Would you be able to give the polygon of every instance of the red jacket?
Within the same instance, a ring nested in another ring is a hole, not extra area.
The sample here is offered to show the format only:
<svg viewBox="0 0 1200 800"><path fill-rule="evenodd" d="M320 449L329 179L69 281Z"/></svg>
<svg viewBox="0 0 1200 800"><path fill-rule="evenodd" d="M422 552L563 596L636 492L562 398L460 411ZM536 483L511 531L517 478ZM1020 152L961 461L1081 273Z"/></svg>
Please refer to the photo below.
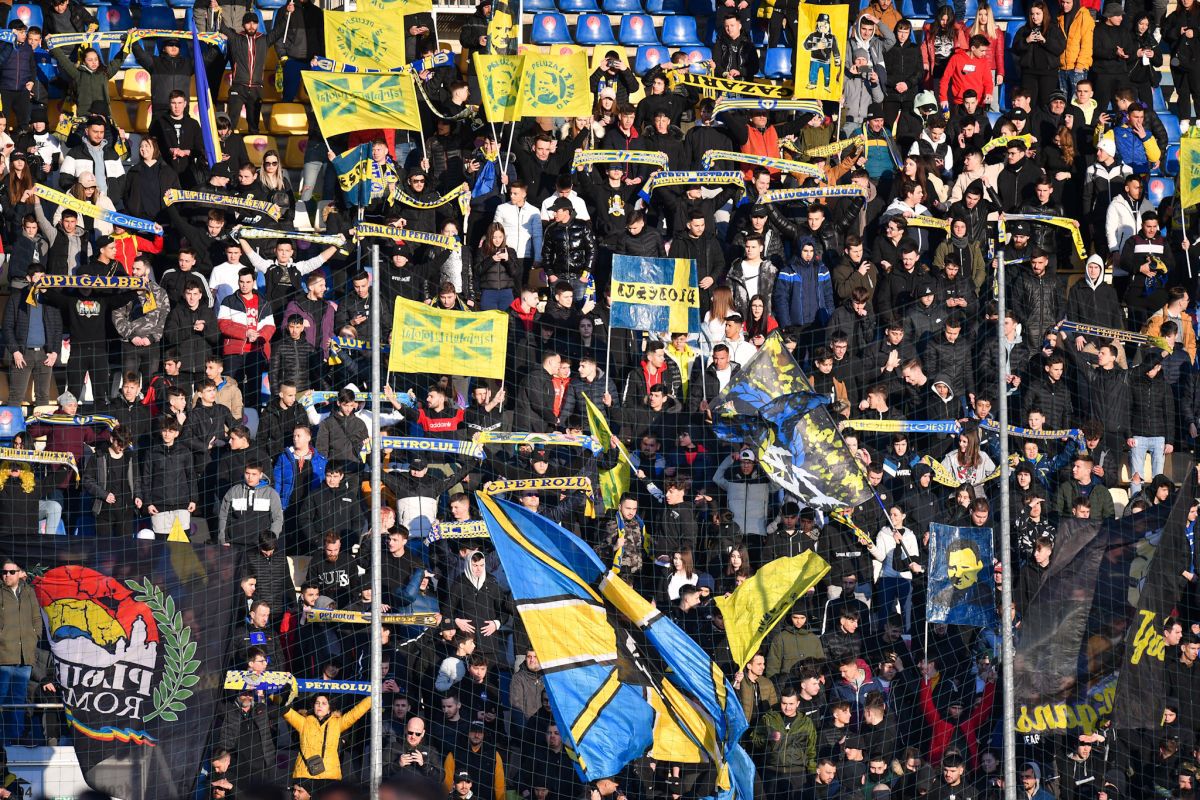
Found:
<svg viewBox="0 0 1200 800"><path fill-rule="evenodd" d="M919 692L919 700L926 723L931 731L929 763L939 764L946 748L952 743L955 726L943 718L934 705L932 697L932 689L928 680L922 680ZM989 718L993 704L995 688L994 682L986 682L984 688L984 692L969 715L960 724L962 734L967 743L969 754L967 760L969 765L975 765L978 752L977 730Z"/></svg>
<svg viewBox="0 0 1200 800"><path fill-rule="evenodd" d="M934 37L932 33L935 21L931 20L924 25L921 46L926 82L931 83L935 60L935 50ZM968 49L970 35L965 25L957 20L953 23L954 37L954 52Z"/></svg>
<svg viewBox="0 0 1200 800"><path fill-rule="evenodd" d="M952 55L940 80L938 91L938 98L941 103L961 104L965 92L971 88L977 92L980 103L984 104L994 91L990 59L987 54L981 58L975 58L969 50L959 50Z"/></svg>

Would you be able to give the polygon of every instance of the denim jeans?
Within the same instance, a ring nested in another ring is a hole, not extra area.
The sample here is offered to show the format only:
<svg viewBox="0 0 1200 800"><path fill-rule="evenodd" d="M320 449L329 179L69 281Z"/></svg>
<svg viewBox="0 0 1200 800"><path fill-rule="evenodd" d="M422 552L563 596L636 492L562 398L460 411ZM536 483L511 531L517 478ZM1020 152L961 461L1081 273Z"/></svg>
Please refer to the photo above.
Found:
<svg viewBox="0 0 1200 800"><path fill-rule="evenodd" d="M871 609L873 626L877 630L881 630L888 617L894 612L894 604L898 602L900 611L904 617L904 630L909 631L911 620L911 581L901 577L885 577L881 576L876 583Z"/></svg>
<svg viewBox="0 0 1200 800"><path fill-rule="evenodd" d="M26 702L28 686L32 668L28 665L1 665L0 670L0 705L22 704ZM4 743L14 743L23 735L25 709L5 709L3 716Z"/></svg>
<svg viewBox="0 0 1200 800"><path fill-rule="evenodd" d="M1141 437L1135 436L1131 452L1130 470L1132 478L1130 492L1131 496L1139 492L1141 488L1141 480L1151 479L1163 471L1165 458L1165 437ZM1151 475L1143 475L1144 463L1148 452L1151 459Z"/></svg>
<svg viewBox="0 0 1200 800"><path fill-rule="evenodd" d="M1079 82L1087 79L1088 74L1087 70L1059 70L1059 90L1066 94L1069 102L1074 96L1076 86Z"/></svg>

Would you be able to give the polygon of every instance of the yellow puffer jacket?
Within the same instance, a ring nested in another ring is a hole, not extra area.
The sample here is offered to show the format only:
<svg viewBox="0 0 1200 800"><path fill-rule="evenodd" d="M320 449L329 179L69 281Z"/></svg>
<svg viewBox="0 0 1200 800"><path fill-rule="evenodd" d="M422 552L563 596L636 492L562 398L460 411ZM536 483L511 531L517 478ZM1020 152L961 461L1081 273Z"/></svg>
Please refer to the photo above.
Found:
<svg viewBox="0 0 1200 800"><path fill-rule="evenodd" d="M1095 22L1086 8L1081 8L1072 21L1069 30L1063 30L1067 45L1060 57L1060 69L1086 71L1092 66L1093 56L1093 38ZM1061 31L1065 22L1061 15L1055 21Z"/></svg>
<svg viewBox="0 0 1200 800"><path fill-rule="evenodd" d="M347 712L333 712L322 722L313 715L301 713L291 708L283 717L298 732L300 751L292 776L298 779L340 780L342 776L338 747L341 735L370 709L371 701L369 697L362 700ZM323 757L325 770L319 775L311 775L305 765L305 759L319 754Z"/></svg>

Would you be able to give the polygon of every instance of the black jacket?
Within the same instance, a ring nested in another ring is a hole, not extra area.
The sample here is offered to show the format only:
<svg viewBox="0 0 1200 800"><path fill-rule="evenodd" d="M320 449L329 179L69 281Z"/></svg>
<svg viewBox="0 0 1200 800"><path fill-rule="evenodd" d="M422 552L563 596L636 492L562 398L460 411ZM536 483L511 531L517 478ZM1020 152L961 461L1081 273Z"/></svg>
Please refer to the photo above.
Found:
<svg viewBox="0 0 1200 800"><path fill-rule="evenodd" d="M533 371L527 375L517 395L515 410L515 424L519 430L543 433L552 431L557 421L553 413L554 389L551 376L539 364L534 366Z"/></svg>
<svg viewBox="0 0 1200 800"><path fill-rule="evenodd" d="M567 275L580 276L584 271L591 272L595 261L595 241L590 225L581 221L573 219L565 224L553 222L547 226L543 236L542 255L542 265L548 276L553 275L561 278Z"/></svg>
<svg viewBox="0 0 1200 800"><path fill-rule="evenodd" d="M1131 406L1130 434L1136 437L1165 437L1168 444L1172 443L1174 434L1175 404L1172 389L1165 379L1161 371L1152 379L1147 376L1148 367L1155 362L1147 362L1130 370Z"/></svg>
<svg viewBox="0 0 1200 800"><path fill-rule="evenodd" d="M178 442L169 448L160 440L141 455L138 472L137 495L143 502L143 509L153 504L160 511L185 509L196 497L196 484L193 466L194 460L191 451Z"/></svg>
<svg viewBox="0 0 1200 800"><path fill-rule="evenodd" d="M6 358L11 359L13 353L27 345L28 339L31 307L25 302L30 290L27 289L10 294L3 324L3 333ZM58 354L61 348L63 337L63 326L61 314L57 308L42 303L43 332L46 343L45 348L47 353L51 352Z"/></svg>
<svg viewBox="0 0 1200 800"><path fill-rule="evenodd" d="M220 341L220 333L216 316L201 296L201 304L194 310L189 308L183 303L172 307L166 322L163 341L166 347L177 349L180 354L183 372L203 373L205 360L214 353ZM194 323L204 320L204 330L198 334L194 329Z"/></svg>
<svg viewBox="0 0 1200 800"><path fill-rule="evenodd" d="M716 65L714 72L719 77L729 77L730 71L737 70L739 80L751 81L758 71L760 62L759 54L745 29L737 39L732 39L722 30L718 36L713 51L713 59Z"/></svg>

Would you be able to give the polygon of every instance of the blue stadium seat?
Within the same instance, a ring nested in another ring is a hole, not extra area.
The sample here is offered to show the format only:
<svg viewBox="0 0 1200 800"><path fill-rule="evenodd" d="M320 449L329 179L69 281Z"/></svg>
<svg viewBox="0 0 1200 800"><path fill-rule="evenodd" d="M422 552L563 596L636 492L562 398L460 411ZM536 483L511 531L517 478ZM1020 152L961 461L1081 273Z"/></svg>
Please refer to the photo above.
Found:
<svg viewBox="0 0 1200 800"><path fill-rule="evenodd" d="M777 47L766 49L765 54L764 65L762 71L765 77L776 80L791 78L793 73L794 53L792 48Z"/></svg>
<svg viewBox="0 0 1200 800"><path fill-rule="evenodd" d="M1019 21L1024 19L1025 13L1024 3L1020 0L992 0L991 6L996 19L1001 20Z"/></svg>
<svg viewBox="0 0 1200 800"><path fill-rule="evenodd" d="M923 41L924 26L930 20L922 17L914 17L909 19L912 26L912 30L911 37L915 43L919 44Z"/></svg>
<svg viewBox="0 0 1200 800"><path fill-rule="evenodd" d="M45 49L39 49L34 51L35 66L47 90L49 99L61 99L64 95L63 87L57 82L59 75L59 67L57 62Z"/></svg>
<svg viewBox="0 0 1200 800"><path fill-rule="evenodd" d="M767 33L766 29L758 26L753 26L749 31L753 45L761 51L763 49L767 46Z"/></svg>
<svg viewBox="0 0 1200 800"><path fill-rule="evenodd" d="M973 23L980 4L979 0L966 0L966 10L965 21L969 28Z"/></svg>
<svg viewBox="0 0 1200 800"><path fill-rule="evenodd" d="M190 12L194 5L193 0L167 0L167 4L172 8L184 9L190 13Z"/></svg>
<svg viewBox="0 0 1200 800"><path fill-rule="evenodd" d="M99 30L105 32L131 30L134 26L132 16L128 8L117 5L101 5L96 8L96 14L99 24Z"/></svg>
<svg viewBox="0 0 1200 800"><path fill-rule="evenodd" d="M1158 116L1166 130L1168 143L1179 143L1181 139L1181 132L1179 120L1174 114L1168 113L1159 113Z"/></svg>
<svg viewBox="0 0 1200 800"><path fill-rule="evenodd" d="M1161 86L1152 88L1153 100L1153 110L1160 114L1165 113L1169 111L1169 107L1166 102Z"/></svg>
<svg viewBox="0 0 1200 800"><path fill-rule="evenodd" d="M662 37L664 44L675 47L697 47L702 44L698 32L695 17L681 15L665 17L663 22Z"/></svg>
<svg viewBox="0 0 1200 800"><path fill-rule="evenodd" d="M1157 207L1167 198L1173 195L1175 191L1175 181L1169 177L1151 177L1148 181L1146 191L1146 197L1152 206Z"/></svg>
<svg viewBox="0 0 1200 800"><path fill-rule="evenodd" d="M643 10L639 0L604 0L603 6L603 10L610 14L642 14Z"/></svg>
<svg viewBox="0 0 1200 800"><path fill-rule="evenodd" d="M642 77L654 67L670 60L670 53L665 47L657 46L640 46L637 51L634 67L635 74Z"/></svg>
<svg viewBox="0 0 1200 800"><path fill-rule="evenodd" d="M1163 173L1173 177L1177 177L1179 173L1179 160L1180 144L1170 144L1166 150L1164 157Z"/></svg>
<svg viewBox="0 0 1200 800"><path fill-rule="evenodd" d="M19 19L26 24L27 27L36 26L43 27L43 13L41 7L37 5L28 3L20 3L11 6L6 22L6 26L14 20Z"/></svg>
<svg viewBox="0 0 1200 800"><path fill-rule="evenodd" d="M903 0L900 4L900 12L905 18L920 17L932 17L937 8L938 4L935 0ZM917 28L915 21L914 28Z"/></svg>
<svg viewBox="0 0 1200 800"><path fill-rule="evenodd" d="M558 9L565 13L594 13L600 10L595 0L558 0Z"/></svg>
<svg viewBox="0 0 1200 800"><path fill-rule="evenodd" d="M1016 35L1022 26L1019 24L1010 24L1005 31L1005 40L1006 50L1011 50L1012 46L1016 39Z"/></svg>
<svg viewBox="0 0 1200 800"><path fill-rule="evenodd" d="M659 43L653 20L650 16L642 14L631 14L623 17L621 22L619 36L621 44L628 46L653 45Z"/></svg>
<svg viewBox="0 0 1200 800"><path fill-rule="evenodd" d="M606 15L594 13L587 13L579 15L575 33L575 40L578 44L591 46L604 45L616 45L617 41L611 23Z"/></svg>
<svg viewBox="0 0 1200 800"><path fill-rule="evenodd" d="M662 15L666 16L678 14L688 14L688 9L686 0L647 0L646 5L646 12L655 15Z"/></svg>
<svg viewBox="0 0 1200 800"><path fill-rule="evenodd" d="M522 12L556 11L553 0L526 0L522 5Z"/></svg>
<svg viewBox="0 0 1200 800"><path fill-rule="evenodd" d="M556 12L541 12L536 15L533 22L532 38L533 44L542 45L569 44L571 40L567 24L564 16Z"/></svg>
<svg viewBox="0 0 1200 800"><path fill-rule="evenodd" d="M180 29L174 14L174 10L166 6L151 6L143 5L141 10L140 19L138 27L145 29Z"/></svg>
<svg viewBox="0 0 1200 800"><path fill-rule="evenodd" d="M259 9L267 9L276 10L282 8L287 5L287 0L256 0L256 4Z"/></svg>
<svg viewBox="0 0 1200 800"><path fill-rule="evenodd" d="M702 63L712 59L712 53L710 48L702 46L696 46L683 49L687 55L688 63L692 65L689 71L695 73L706 73L707 69Z"/></svg>

